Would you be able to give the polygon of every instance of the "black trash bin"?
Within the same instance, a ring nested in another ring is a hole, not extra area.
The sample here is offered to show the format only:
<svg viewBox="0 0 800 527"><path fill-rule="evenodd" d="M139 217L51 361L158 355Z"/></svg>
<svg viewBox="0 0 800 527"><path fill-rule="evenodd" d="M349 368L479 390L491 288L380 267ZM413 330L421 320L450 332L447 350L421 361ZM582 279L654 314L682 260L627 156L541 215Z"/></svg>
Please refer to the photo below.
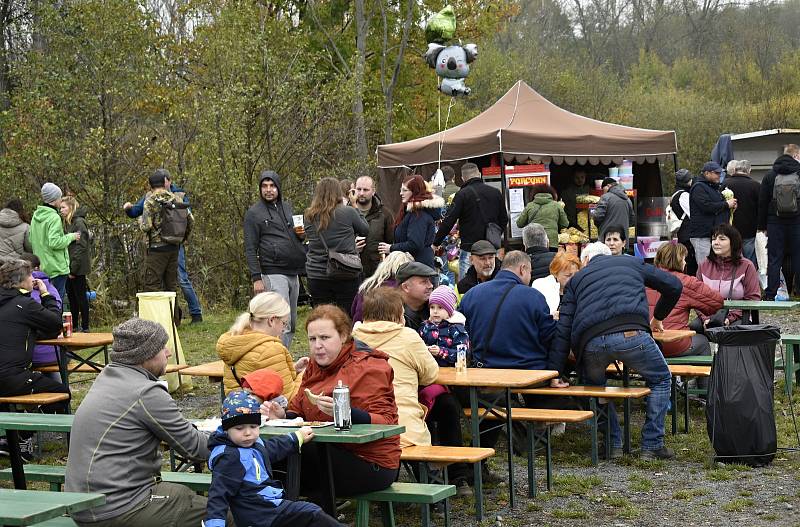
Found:
<svg viewBox="0 0 800 527"><path fill-rule="evenodd" d="M773 460L777 447L777 434L773 406L774 384L774 361L776 344L780 338L780 329L770 325L741 325L708 329L706 334L711 342L717 343L718 349L714 356L708 390L708 403L706 407L707 431L718 461L758 466L768 465Z"/></svg>

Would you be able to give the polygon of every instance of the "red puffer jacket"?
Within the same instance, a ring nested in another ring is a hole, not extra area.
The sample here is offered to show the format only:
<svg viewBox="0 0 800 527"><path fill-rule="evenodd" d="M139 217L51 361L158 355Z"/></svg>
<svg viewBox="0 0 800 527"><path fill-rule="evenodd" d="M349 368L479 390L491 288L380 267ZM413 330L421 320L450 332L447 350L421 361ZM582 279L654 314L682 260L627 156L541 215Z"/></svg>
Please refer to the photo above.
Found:
<svg viewBox="0 0 800 527"><path fill-rule="evenodd" d="M315 394L331 395L339 380L349 387L352 408L357 408L369 413L372 424L398 424L398 412L394 395L393 379L394 373L388 361L389 357L386 353L372 349L361 341L352 340L343 346L338 356L331 364L324 368L319 367L312 358L304 374L302 382L297 393L290 403L286 413L293 412L311 421L331 421L332 417L320 411L318 407L310 403L304 392L307 387ZM399 436L395 436L364 444L342 444L341 446L366 461L390 469L398 468L400 464L400 446Z"/></svg>
<svg viewBox="0 0 800 527"><path fill-rule="evenodd" d="M723 297L717 292L696 278L676 271L668 271L679 279L683 285L682 293L677 304L663 322L664 329L674 329L687 330L690 310L695 309L706 315L711 315L723 307ZM687 337L678 341L662 344L662 350L665 357L677 356L686 351L691 345L691 337ZM656 303L661 295L656 291L647 287L646 291L651 317Z"/></svg>

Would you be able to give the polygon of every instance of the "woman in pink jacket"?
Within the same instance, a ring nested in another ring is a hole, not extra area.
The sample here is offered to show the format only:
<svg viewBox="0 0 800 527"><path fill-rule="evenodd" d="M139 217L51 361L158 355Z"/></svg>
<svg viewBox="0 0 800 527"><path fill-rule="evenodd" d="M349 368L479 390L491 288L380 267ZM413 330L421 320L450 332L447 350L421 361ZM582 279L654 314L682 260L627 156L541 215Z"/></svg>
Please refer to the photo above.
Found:
<svg viewBox="0 0 800 527"><path fill-rule="evenodd" d="M708 286L722 295L724 299L743 300L761 300L761 293L757 270L750 261L742 257L742 239L740 233L728 223L718 225L712 230L711 239L711 251L706 260L699 264L697 278L701 280ZM731 309L724 320L725 325L736 325L750 322L742 319L742 311ZM709 317L701 314L702 327L699 321L690 327L699 333L708 325Z"/></svg>
<svg viewBox="0 0 800 527"><path fill-rule="evenodd" d="M679 301L663 322L664 329L687 330L690 313L693 308L700 314L711 315L723 307L723 299L721 295L693 276L684 274L688 250L681 244L666 243L659 248L654 262L657 267L671 273L681 281L683 288ZM666 357L674 357L688 355L710 355L711 351L708 340L703 334L697 334L692 337L686 337L680 340L661 344L662 353ZM646 289L651 318L655 305L660 297L659 293L652 289Z"/></svg>

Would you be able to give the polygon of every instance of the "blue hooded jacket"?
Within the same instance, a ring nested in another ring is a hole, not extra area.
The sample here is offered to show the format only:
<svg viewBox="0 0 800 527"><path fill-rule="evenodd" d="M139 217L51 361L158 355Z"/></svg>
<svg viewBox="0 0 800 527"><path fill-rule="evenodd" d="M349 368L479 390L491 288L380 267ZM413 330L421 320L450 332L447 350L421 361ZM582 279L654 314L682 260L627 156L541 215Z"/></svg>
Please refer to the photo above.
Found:
<svg viewBox="0 0 800 527"><path fill-rule="evenodd" d="M659 292L661 296L654 309L654 318L661 321L668 315L679 299L682 291L682 285L679 279L668 273L629 255L611 256L602 255L593 257L585 267L573 276L566 285L559 311L559 318L552 347L548 369L563 371L570 348L574 351L579 364L582 350L591 339L598 336L628 330L640 330L650 332L649 311L645 288L649 287Z"/></svg>
<svg viewBox="0 0 800 527"><path fill-rule="evenodd" d="M522 283L519 277L509 270L501 270L494 279L471 288L462 298L459 310L467 319L466 328L471 340L473 360L489 368L510 368L531 370L547 368L550 343L556 326L544 297L540 292ZM495 329L490 342L485 341L495 312L498 312ZM512 286L513 288L499 306L502 297Z"/></svg>

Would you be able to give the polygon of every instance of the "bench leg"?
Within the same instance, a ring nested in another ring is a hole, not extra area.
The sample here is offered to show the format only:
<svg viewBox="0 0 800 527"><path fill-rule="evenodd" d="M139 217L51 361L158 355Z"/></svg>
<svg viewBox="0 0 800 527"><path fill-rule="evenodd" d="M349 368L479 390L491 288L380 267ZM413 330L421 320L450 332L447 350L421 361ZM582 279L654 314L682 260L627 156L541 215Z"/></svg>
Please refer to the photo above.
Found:
<svg viewBox="0 0 800 527"><path fill-rule="evenodd" d="M424 462L420 462L417 464L419 475L419 483L425 484L429 483L428 463ZM430 504L421 504L421 523L424 525L430 523ZM384 517L385 517L385 512L383 513Z"/></svg>
<svg viewBox="0 0 800 527"><path fill-rule="evenodd" d="M591 428L591 458L594 466L598 466L598 436L599 418L597 404L597 399L592 397L593 398L589 398L590 404L590 409L593 413Z"/></svg>
<svg viewBox="0 0 800 527"><path fill-rule="evenodd" d="M482 479L482 462L479 461L473 464L474 497L475 507L475 515L478 522L482 521L483 502Z"/></svg>
<svg viewBox="0 0 800 527"><path fill-rule="evenodd" d="M472 436L472 447L480 447L479 411L477 387L469 386L470 399L471 417L470 421ZM480 522L483 518L482 483L481 462L474 464L475 498L475 503L476 519Z"/></svg>
<svg viewBox="0 0 800 527"><path fill-rule="evenodd" d="M61 483L59 482L54 481L50 482L50 491L53 492L60 492L61 490Z"/></svg>
<svg viewBox="0 0 800 527"><path fill-rule="evenodd" d="M689 433L690 419L690 406L689 393L688 377L684 387L684 433L687 434Z"/></svg>
<svg viewBox="0 0 800 527"><path fill-rule="evenodd" d="M526 422L526 426L528 439L527 466L528 472L528 497L533 498L537 497L537 486L535 470L535 463L536 435L533 422Z"/></svg>
<svg viewBox="0 0 800 527"><path fill-rule="evenodd" d="M623 402L623 417L624 421L623 434L623 450L625 454L630 454L631 450L631 436L629 423L631 419L631 401L627 397ZM623 386L627 388L630 386L630 373L628 367L623 364Z"/></svg>
<svg viewBox="0 0 800 527"><path fill-rule="evenodd" d="M509 506L512 511L515 507L515 498L513 462L513 426L511 400L511 389L506 387L505 392L506 422L508 452L509 488Z"/></svg>
<svg viewBox="0 0 800 527"><path fill-rule="evenodd" d="M794 363L793 368L795 371L795 382L800 386L800 345L794 344L790 344L790 354L793 358Z"/></svg>
<svg viewBox="0 0 800 527"><path fill-rule="evenodd" d="M382 516L382 522L384 527L395 527L395 523L393 510L393 506L391 502L383 502L380 504ZM430 520L428 516L427 522L423 518L423 525L427 527L430 525ZM427 509L428 505L424 505L424 509Z"/></svg>
<svg viewBox="0 0 800 527"><path fill-rule="evenodd" d="M370 502L365 500L357 500L356 505L356 516L355 527L369 527L369 512Z"/></svg>
<svg viewBox="0 0 800 527"><path fill-rule="evenodd" d="M786 396L791 395L792 389L792 384L795 376L794 357L794 345L785 345L784 362L785 392Z"/></svg>
<svg viewBox="0 0 800 527"><path fill-rule="evenodd" d="M545 447L546 457L545 455L546 463L546 472L547 488L548 492L552 491L552 463L551 440L551 427L548 425L545 432Z"/></svg>
<svg viewBox="0 0 800 527"><path fill-rule="evenodd" d="M677 379L674 375L671 380L671 391L670 396L671 404L671 408L670 412L671 416L671 425L672 435L677 435Z"/></svg>

